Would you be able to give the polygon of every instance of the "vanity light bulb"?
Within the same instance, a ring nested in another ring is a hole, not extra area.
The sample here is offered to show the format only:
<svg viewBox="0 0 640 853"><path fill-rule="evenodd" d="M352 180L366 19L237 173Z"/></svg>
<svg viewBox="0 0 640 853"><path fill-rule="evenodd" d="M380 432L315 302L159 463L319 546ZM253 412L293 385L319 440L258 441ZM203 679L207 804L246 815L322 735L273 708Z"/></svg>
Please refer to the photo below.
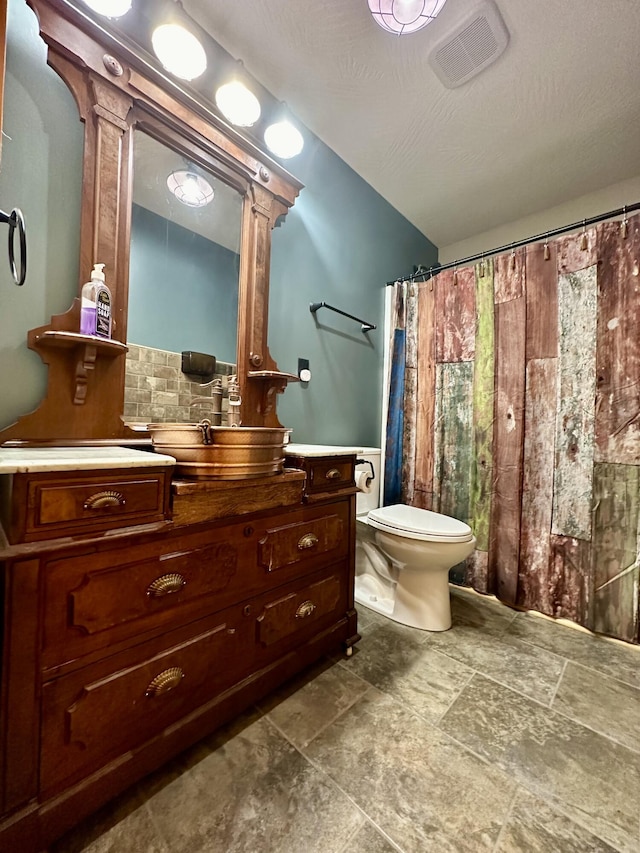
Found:
<svg viewBox="0 0 640 853"><path fill-rule="evenodd" d="M166 70L181 79L189 81L195 79L203 73L207 66L206 52L196 37L182 26L174 24L166 24L157 27L152 34L152 45L156 55Z"/></svg>
<svg viewBox="0 0 640 853"><path fill-rule="evenodd" d="M251 127L258 119L261 112L260 103L254 94L240 81L235 80L219 87L215 96L216 104L225 117L234 125L244 127Z"/></svg>
<svg viewBox="0 0 640 853"><path fill-rule="evenodd" d="M265 130L264 137L266 143L271 152L283 159L287 159L297 155L302 151L304 145L304 141L301 133L288 120L284 120L271 125Z"/></svg>
<svg viewBox="0 0 640 853"><path fill-rule="evenodd" d="M128 12L132 4L132 0L84 0L84 4L99 14L112 18L119 18Z"/></svg>

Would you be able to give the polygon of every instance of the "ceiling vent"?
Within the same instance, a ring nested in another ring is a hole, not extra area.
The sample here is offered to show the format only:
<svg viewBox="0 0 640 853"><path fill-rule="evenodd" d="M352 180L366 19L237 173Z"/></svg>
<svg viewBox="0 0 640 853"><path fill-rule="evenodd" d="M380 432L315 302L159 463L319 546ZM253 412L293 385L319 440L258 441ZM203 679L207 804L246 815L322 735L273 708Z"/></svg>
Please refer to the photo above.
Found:
<svg viewBox="0 0 640 853"><path fill-rule="evenodd" d="M442 83L449 88L454 88L465 83L495 61L504 52L509 40L509 34L497 8L491 0L482 0L445 36L432 48L429 57L429 62Z"/></svg>

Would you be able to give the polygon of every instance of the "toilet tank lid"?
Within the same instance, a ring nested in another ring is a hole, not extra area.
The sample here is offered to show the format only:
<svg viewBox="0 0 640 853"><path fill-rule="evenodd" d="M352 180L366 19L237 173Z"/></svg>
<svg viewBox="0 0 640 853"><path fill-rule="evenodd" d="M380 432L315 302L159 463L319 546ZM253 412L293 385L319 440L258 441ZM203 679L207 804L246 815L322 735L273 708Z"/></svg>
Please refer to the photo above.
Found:
<svg viewBox="0 0 640 853"><path fill-rule="evenodd" d="M448 542L463 542L470 541L473 537L472 529L466 523L454 518L427 510L400 504L370 510L368 515L369 523L375 528L409 538Z"/></svg>

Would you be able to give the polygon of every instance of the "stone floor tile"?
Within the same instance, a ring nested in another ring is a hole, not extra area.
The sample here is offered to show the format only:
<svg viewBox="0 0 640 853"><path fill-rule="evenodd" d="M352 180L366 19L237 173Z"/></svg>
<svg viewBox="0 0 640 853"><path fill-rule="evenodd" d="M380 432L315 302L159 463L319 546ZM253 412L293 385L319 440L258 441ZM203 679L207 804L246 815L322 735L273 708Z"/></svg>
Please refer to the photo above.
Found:
<svg viewBox="0 0 640 853"><path fill-rule="evenodd" d="M225 733L209 739L211 747L219 746L196 763L178 780L156 790L149 802L155 822L170 849L184 853L290 853L297 850L306 853L327 853L340 850L362 822L361 812L325 775L311 765L273 726L266 718L259 718L230 738Z"/></svg>
<svg viewBox="0 0 640 853"><path fill-rule="evenodd" d="M431 636L431 632L426 631L402 624L386 616L371 610L363 605L358 605L358 630L363 638L369 638L382 628L388 631L394 631L400 636L418 642L424 642ZM362 626L360 620L360 614L366 614Z"/></svg>
<svg viewBox="0 0 640 853"><path fill-rule="evenodd" d="M479 594L470 589L450 585L452 619L454 627L460 625L465 625L483 629L483 631L496 635L502 634L508 627L516 616L516 612L492 597Z"/></svg>
<svg viewBox="0 0 640 853"><path fill-rule="evenodd" d="M545 704L550 704L566 662L564 659L548 651L506 634L496 636L489 633L481 626L460 624L454 626L450 631L432 635L429 646L477 671L487 675L497 681Z"/></svg>
<svg viewBox="0 0 640 853"><path fill-rule="evenodd" d="M391 695L414 710L427 720L436 722L448 708L470 678L474 670L423 644L401 635L394 629L380 626L378 630L359 644L351 658L344 661L343 666L382 691Z"/></svg>
<svg viewBox="0 0 640 853"><path fill-rule="evenodd" d="M353 837L348 840L344 848L338 853L397 853L401 849L391 844L383 835L381 835L374 826L367 822L361 829L357 831Z"/></svg>
<svg viewBox="0 0 640 853"><path fill-rule="evenodd" d="M356 603L358 631L361 635L363 631L366 631L367 627L374 623L379 622L383 618L376 613L365 606Z"/></svg>
<svg viewBox="0 0 640 853"><path fill-rule="evenodd" d="M617 853L614 848L522 788L518 793L506 826L502 831L494 853L554 853Z"/></svg>
<svg viewBox="0 0 640 853"><path fill-rule="evenodd" d="M627 853L637 853L640 806L640 755L529 699L479 675L475 675L440 722L441 728L488 761L502 769L519 784L556 806L562 812L613 846Z"/></svg>
<svg viewBox="0 0 640 853"><path fill-rule="evenodd" d="M636 688L576 663L569 662L564 672L552 706L556 710L608 737L640 753L640 688Z"/></svg>
<svg viewBox="0 0 640 853"><path fill-rule="evenodd" d="M521 639L636 687L640 689L640 647L614 641L531 614L519 613L508 628L508 633Z"/></svg>
<svg viewBox="0 0 640 853"><path fill-rule="evenodd" d="M337 664L331 664L324 662L291 681L259 703L260 709L268 714L269 718L284 735L289 740L298 748L306 746L318 733L369 689L369 685L345 668Z"/></svg>
<svg viewBox="0 0 640 853"><path fill-rule="evenodd" d="M145 798L138 787L134 786L118 798L92 815L48 848L49 853L116 853L131 850L132 839L135 839L135 853L169 853L169 849L165 844L155 826Z"/></svg>
<svg viewBox="0 0 640 853"><path fill-rule="evenodd" d="M328 773L378 827L406 853L477 853L492 851L514 791L514 782L499 770L490 766L471 754L438 730L383 693L372 689L361 699L312 741L305 751L312 762Z"/></svg>

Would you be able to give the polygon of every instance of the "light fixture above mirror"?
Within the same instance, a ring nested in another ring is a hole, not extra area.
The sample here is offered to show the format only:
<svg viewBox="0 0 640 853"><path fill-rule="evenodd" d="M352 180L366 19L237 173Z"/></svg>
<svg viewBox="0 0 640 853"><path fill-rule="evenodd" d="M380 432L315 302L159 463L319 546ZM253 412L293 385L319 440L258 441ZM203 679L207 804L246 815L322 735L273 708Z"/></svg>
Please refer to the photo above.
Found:
<svg viewBox="0 0 640 853"><path fill-rule="evenodd" d="M184 81L196 96L203 98L203 109L212 109L225 122L225 126L234 128L252 144L283 161L299 154L304 145L304 139L295 119L271 93L245 69L242 59L231 55L186 11L179 0L101 0L64 0L64 2L82 2L100 14L114 17L117 10L131 6L130 13L120 21L101 25L112 29L117 37L124 36L139 48L141 61L150 63L165 79L171 76L175 85L182 87Z"/></svg>
<svg viewBox="0 0 640 853"><path fill-rule="evenodd" d="M257 98L241 81L235 79L218 87L215 96L216 105L222 113L233 125L241 127L250 127L259 119L261 112L260 103Z"/></svg>
<svg viewBox="0 0 640 853"><path fill-rule="evenodd" d="M203 207L210 203L213 199L214 195L214 190L206 179L192 171L186 169L173 171L167 178L167 186L171 193L181 202L187 206L196 208Z"/></svg>
<svg viewBox="0 0 640 853"><path fill-rule="evenodd" d="M151 39L154 52L166 70L180 79L190 81L200 76L207 69L207 60L205 51L199 40L190 32L179 24L164 24L159 26L153 31Z"/></svg>
<svg viewBox="0 0 640 853"><path fill-rule="evenodd" d="M387 31L396 34L408 34L423 28L432 22L444 6L446 0L368 0L369 8L374 19L378 25Z"/></svg>
<svg viewBox="0 0 640 853"><path fill-rule="evenodd" d="M288 159L298 154L302 151L304 144L304 140L302 135L298 129L289 121L285 119L269 125L264 132L264 139L267 146L271 152L281 159Z"/></svg>

